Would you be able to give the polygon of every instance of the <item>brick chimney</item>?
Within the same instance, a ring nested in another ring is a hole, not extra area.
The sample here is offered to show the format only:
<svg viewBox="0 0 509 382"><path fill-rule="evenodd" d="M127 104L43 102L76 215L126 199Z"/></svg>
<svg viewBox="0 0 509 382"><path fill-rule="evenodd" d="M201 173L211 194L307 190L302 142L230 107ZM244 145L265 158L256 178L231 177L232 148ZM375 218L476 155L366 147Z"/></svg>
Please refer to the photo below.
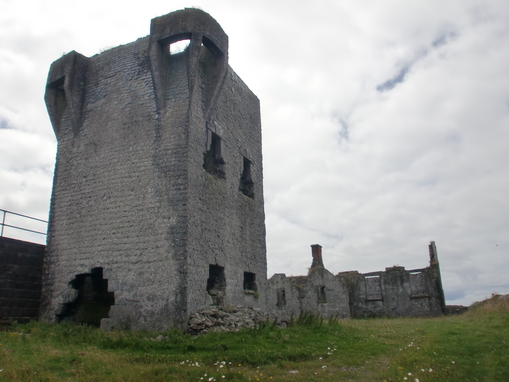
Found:
<svg viewBox="0 0 509 382"><path fill-rule="evenodd" d="M312 262L311 269L316 268L324 268L322 257L322 246L318 244L313 244L312 246L311 244L312 252L312 258L313 258Z"/></svg>

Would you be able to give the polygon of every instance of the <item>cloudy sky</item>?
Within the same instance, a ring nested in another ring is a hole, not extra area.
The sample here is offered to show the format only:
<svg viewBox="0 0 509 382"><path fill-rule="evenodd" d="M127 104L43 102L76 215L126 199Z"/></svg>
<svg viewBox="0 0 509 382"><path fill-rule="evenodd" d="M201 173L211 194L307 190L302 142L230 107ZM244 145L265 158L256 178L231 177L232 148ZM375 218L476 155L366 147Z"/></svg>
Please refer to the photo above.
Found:
<svg viewBox="0 0 509 382"><path fill-rule="evenodd" d="M438 249L447 304L469 304L494 292L509 293L509 34L509 3L505 0L351 0L325 0L302 2L280 0L243 2L238 0L142 1L0 0L0 208L46 219L49 207L56 143L43 100L46 77L51 62L73 49L89 57L107 48L130 42L149 33L150 19L181 8L195 6L207 11L219 22L230 38L229 63L261 100L264 149L264 181L269 274L305 275L311 262L310 244L322 244L325 266L334 273L347 270L376 271L398 264L409 269L428 266L428 241L435 240Z"/></svg>

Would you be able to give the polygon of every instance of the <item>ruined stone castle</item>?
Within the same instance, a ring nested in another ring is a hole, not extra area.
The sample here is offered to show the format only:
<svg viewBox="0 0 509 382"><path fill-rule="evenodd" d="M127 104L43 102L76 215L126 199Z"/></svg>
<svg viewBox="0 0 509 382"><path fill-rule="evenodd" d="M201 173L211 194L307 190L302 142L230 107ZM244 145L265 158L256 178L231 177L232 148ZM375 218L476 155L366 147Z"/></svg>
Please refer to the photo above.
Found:
<svg viewBox="0 0 509 382"><path fill-rule="evenodd" d="M346 272L335 275L324 269L320 245L312 246L313 262L307 276L289 277L279 273L267 280L262 164L262 144L259 100L228 65L228 37L216 21L200 9L184 9L152 20L148 36L88 58L73 51L51 64L46 88L45 101L58 142L58 150L51 204L47 248L44 265L41 319L52 322L69 320L100 325L104 329L119 327L137 329L163 330L172 327L185 328L191 314L215 306L244 306L282 319L306 311L345 318L371 316L439 315L443 313L444 300L434 243L430 247L431 267L410 271L397 267L369 274Z"/></svg>

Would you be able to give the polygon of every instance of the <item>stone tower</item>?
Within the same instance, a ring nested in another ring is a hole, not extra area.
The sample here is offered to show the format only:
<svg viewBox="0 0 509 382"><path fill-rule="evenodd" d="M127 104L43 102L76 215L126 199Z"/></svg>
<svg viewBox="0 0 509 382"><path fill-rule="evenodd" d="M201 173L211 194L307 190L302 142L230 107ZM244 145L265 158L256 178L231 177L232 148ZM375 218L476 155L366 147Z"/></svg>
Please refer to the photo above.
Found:
<svg viewBox="0 0 509 382"><path fill-rule="evenodd" d="M239 305L264 308L267 278L262 171L261 130L259 100L228 65L228 38L218 23L204 11L186 8L152 20L150 35L89 58L72 51L51 64L46 88L45 101L58 142L58 150L51 205L47 253L45 261L41 318L46 321L70 320L100 325L106 329L114 327L156 330L186 326L190 314L213 305ZM174 48L180 41L187 41L188 47L179 53Z"/></svg>

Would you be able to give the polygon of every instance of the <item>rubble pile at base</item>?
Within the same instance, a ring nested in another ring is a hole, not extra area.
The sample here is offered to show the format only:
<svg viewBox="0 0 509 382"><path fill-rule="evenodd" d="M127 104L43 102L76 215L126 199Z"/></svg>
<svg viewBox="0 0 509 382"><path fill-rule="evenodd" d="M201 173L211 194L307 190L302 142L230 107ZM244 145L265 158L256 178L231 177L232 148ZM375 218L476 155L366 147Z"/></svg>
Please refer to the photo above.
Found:
<svg viewBox="0 0 509 382"><path fill-rule="evenodd" d="M267 321L267 315L263 314L260 308L245 308L240 305L236 307L217 307L201 311L194 314L189 318L188 327L188 332L192 334L197 334L209 331L219 331L223 332L238 331L244 328L253 328L258 323Z"/></svg>

